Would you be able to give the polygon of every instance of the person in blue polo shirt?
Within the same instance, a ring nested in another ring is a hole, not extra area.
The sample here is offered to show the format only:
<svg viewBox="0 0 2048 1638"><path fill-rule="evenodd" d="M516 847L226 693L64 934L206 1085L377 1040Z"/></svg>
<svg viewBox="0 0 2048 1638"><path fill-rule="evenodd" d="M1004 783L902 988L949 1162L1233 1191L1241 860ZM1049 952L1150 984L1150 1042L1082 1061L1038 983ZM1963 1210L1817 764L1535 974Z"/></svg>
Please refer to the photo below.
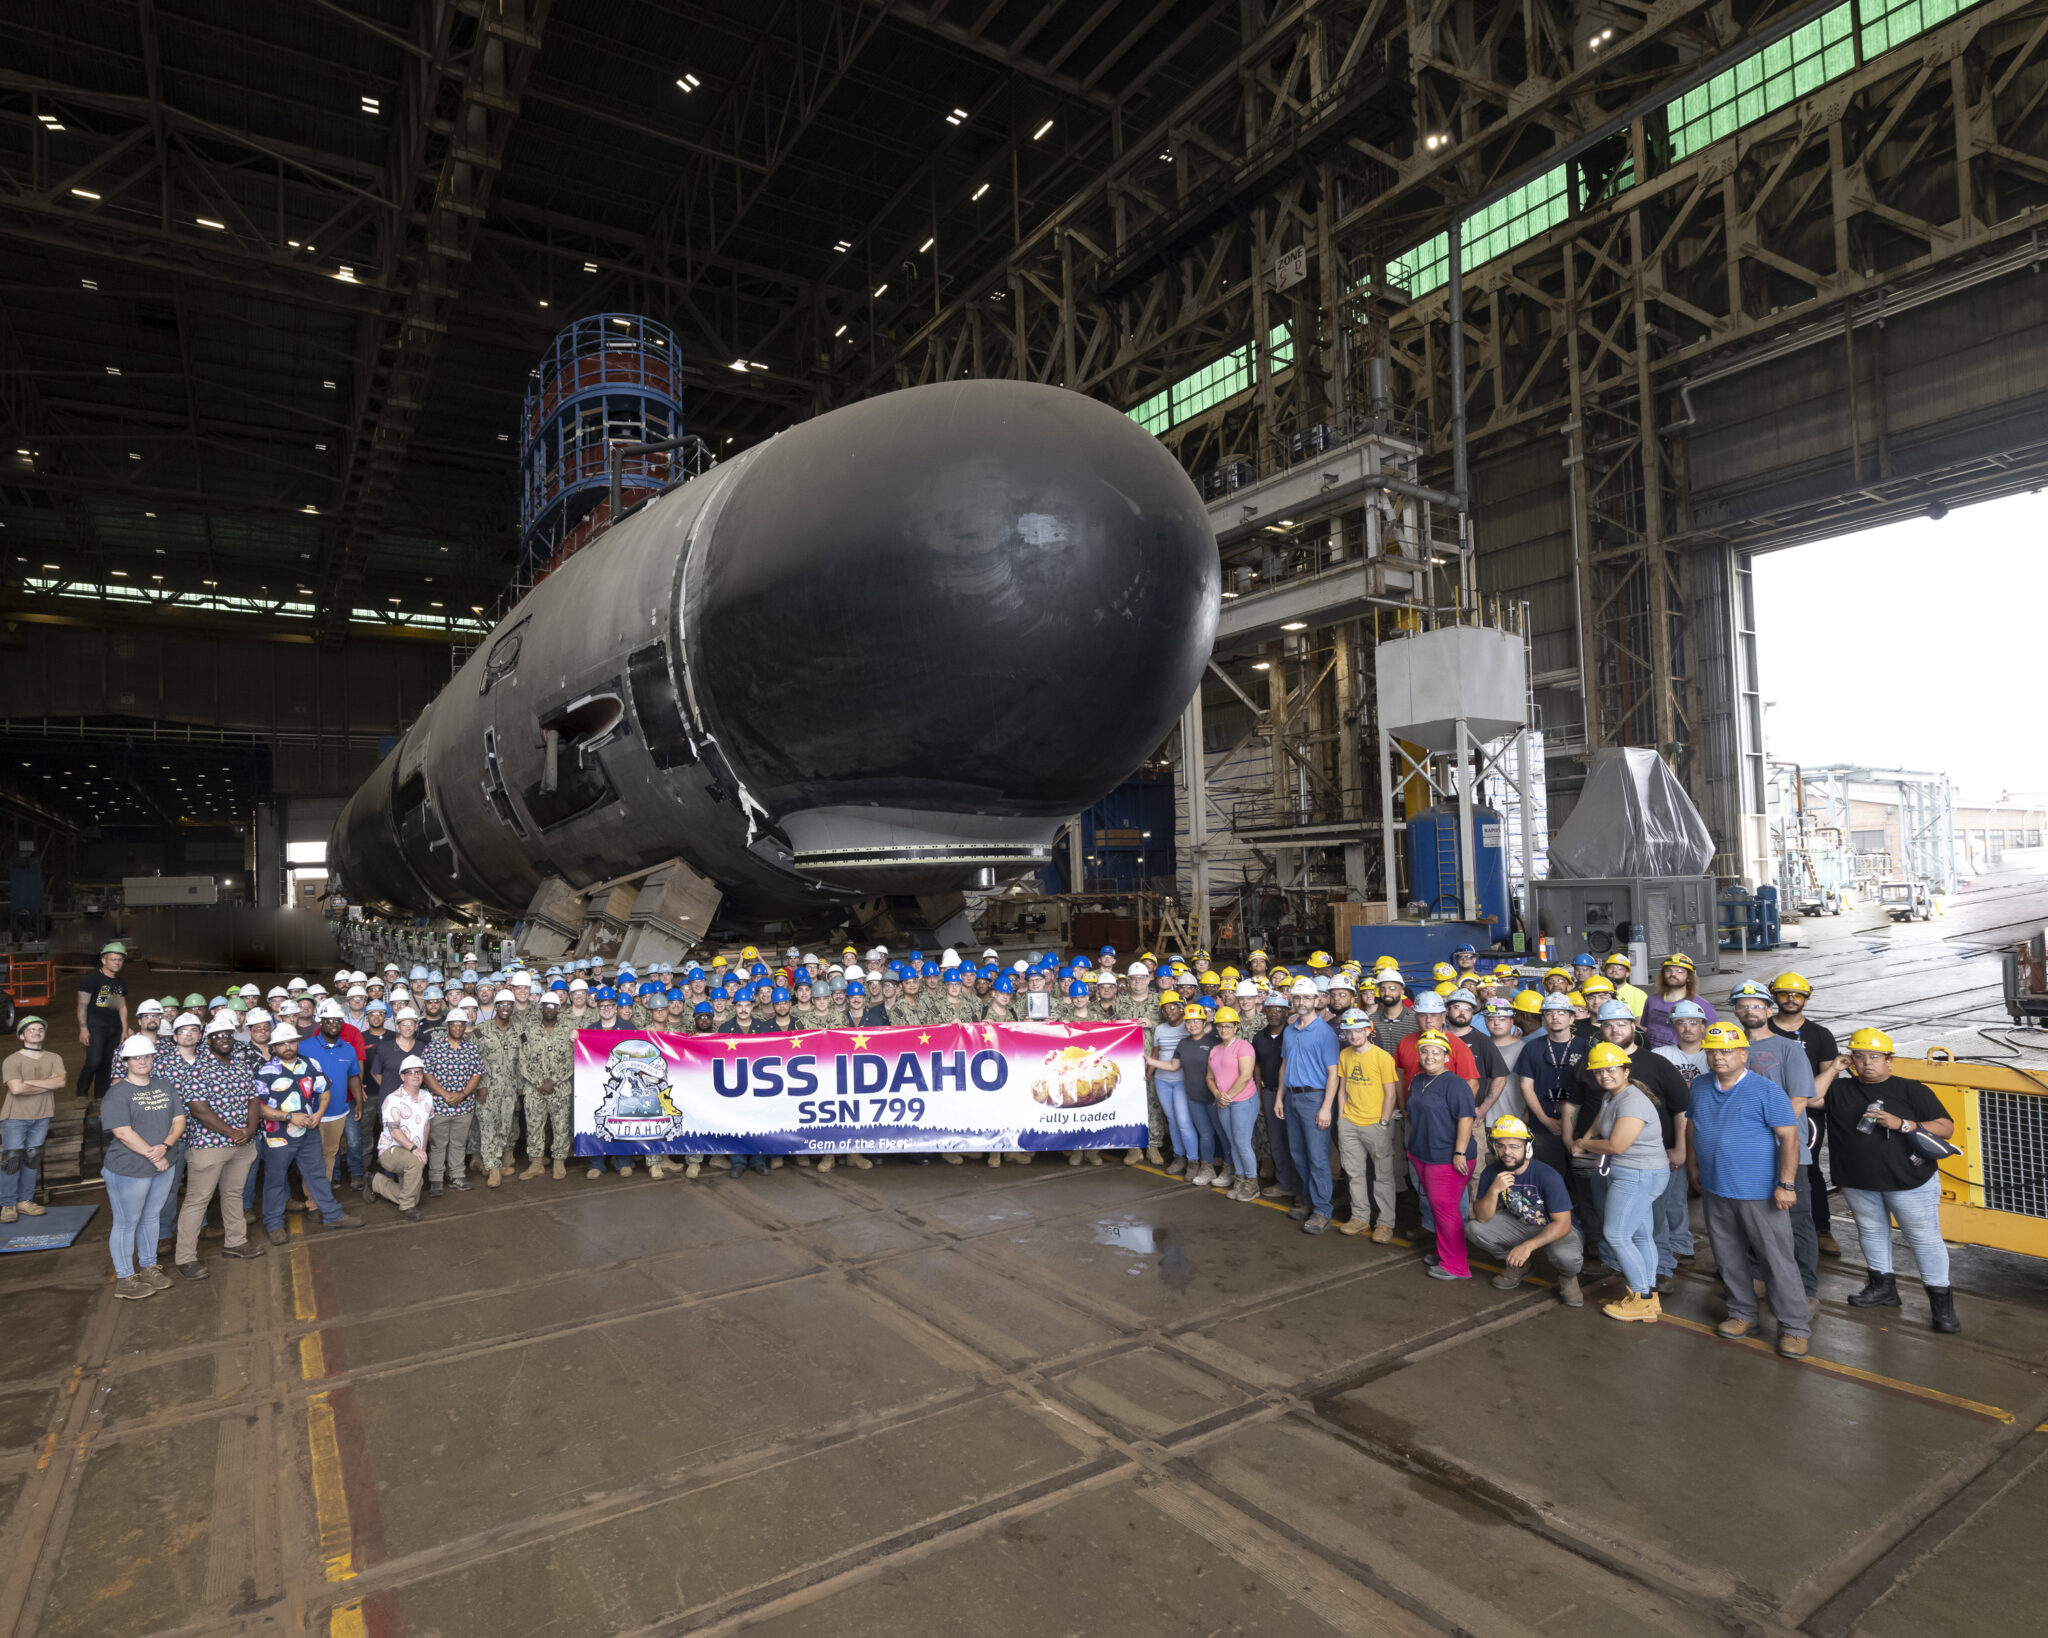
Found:
<svg viewBox="0 0 2048 1638"><path fill-rule="evenodd" d="M1332 1179L1329 1134L1338 1084L1341 1044L1336 1033L1318 1011L1319 992L1312 980L1301 978L1290 986L1293 1015L1282 1033L1281 1090L1274 1104L1276 1116L1284 1125L1290 1154L1307 1195L1290 1209L1290 1217L1303 1223L1304 1233L1321 1234L1328 1228L1332 1203Z"/></svg>
<svg viewBox="0 0 2048 1638"><path fill-rule="evenodd" d="M1797 1203L1799 1141L1792 1101L1781 1087L1747 1069L1750 1042L1740 1025L1717 1022L1703 1036L1709 1072L1693 1082L1690 1095L1691 1143L1686 1154L1690 1174L1703 1193L1706 1225L1726 1291L1729 1314L1717 1329L1723 1337L1740 1338L1755 1330L1760 1316L1753 1282L1761 1276L1780 1328L1778 1352L1799 1359L1809 1353L1810 1313L1794 1252L1792 1212Z"/></svg>

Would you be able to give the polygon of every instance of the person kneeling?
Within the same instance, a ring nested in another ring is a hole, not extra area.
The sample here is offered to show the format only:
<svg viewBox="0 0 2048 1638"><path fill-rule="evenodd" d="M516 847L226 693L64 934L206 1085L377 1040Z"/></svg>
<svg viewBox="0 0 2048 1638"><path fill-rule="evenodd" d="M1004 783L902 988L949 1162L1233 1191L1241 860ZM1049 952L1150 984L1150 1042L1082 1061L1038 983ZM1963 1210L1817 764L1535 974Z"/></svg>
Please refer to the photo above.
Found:
<svg viewBox="0 0 2048 1638"><path fill-rule="evenodd" d="M420 1215L418 1206L424 1175L428 1129L433 1107L425 1088L426 1067L422 1058L408 1055L401 1063L398 1088L385 1095L377 1159L382 1170L371 1178L371 1191L393 1203L404 1220L417 1221Z"/></svg>
<svg viewBox="0 0 2048 1638"><path fill-rule="evenodd" d="M1572 1220L1569 1188L1557 1170L1534 1158L1529 1128L1517 1117L1503 1116L1489 1128L1496 1161L1480 1174L1471 1219L1465 1225L1468 1244L1485 1255L1501 1257L1507 1268L1491 1282L1496 1289L1511 1290L1522 1284L1532 1253L1542 1247L1557 1275L1560 1301L1573 1309L1584 1305L1578 1277L1583 1265L1583 1242Z"/></svg>

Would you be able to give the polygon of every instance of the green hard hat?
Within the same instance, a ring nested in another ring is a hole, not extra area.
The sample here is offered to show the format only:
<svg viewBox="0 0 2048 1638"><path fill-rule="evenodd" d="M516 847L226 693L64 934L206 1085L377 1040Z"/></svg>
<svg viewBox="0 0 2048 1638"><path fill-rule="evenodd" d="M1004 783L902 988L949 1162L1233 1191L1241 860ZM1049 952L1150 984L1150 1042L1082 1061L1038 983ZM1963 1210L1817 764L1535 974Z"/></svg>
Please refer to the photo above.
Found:
<svg viewBox="0 0 2048 1638"><path fill-rule="evenodd" d="M124 942L118 940L114 940L104 944L100 952L101 955L116 954L125 956L128 952Z"/></svg>
<svg viewBox="0 0 2048 1638"><path fill-rule="evenodd" d="M205 1007L207 1003L207 998L199 992L193 992L185 996L182 1006L188 1009Z"/></svg>
<svg viewBox="0 0 2048 1638"><path fill-rule="evenodd" d="M41 1024L47 1028L47 1020L39 1014L28 1014L17 1020L15 1033L19 1036L23 1034L30 1025Z"/></svg>
<svg viewBox="0 0 2048 1638"><path fill-rule="evenodd" d="M168 994L160 998L161 1002L166 1010L174 1012L181 1010L181 1003L175 994Z"/></svg>

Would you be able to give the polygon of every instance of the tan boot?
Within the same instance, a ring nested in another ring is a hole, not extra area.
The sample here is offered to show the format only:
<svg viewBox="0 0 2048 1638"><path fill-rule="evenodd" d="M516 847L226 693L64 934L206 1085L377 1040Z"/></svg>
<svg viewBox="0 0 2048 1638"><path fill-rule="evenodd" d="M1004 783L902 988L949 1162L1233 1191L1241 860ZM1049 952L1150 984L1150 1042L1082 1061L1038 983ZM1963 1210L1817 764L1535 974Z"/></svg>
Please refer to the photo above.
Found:
<svg viewBox="0 0 2048 1638"><path fill-rule="evenodd" d="M21 1216L28 1217L39 1217L46 1214L46 1208L32 1200L25 1200L18 1203L18 1211Z"/></svg>
<svg viewBox="0 0 2048 1638"><path fill-rule="evenodd" d="M943 1157L946 1164L956 1166L964 1164L964 1159L962 1155L956 1152L946 1152Z"/></svg>
<svg viewBox="0 0 2048 1638"><path fill-rule="evenodd" d="M1145 1152L1147 1162L1154 1166L1162 1166L1166 1163L1162 1149L1157 1146L1150 1146Z"/></svg>
<svg viewBox="0 0 2048 1638"><path fill-rule="evenodd" d="M827 1173L832 1169L835 1163L835 1157L827 1155L818 1159L816 1168L819 1173Z"/></svg>
<svg viewBox="0 0 2048 1638"><path fill-rule="evenodd" d="M648 1172L651 1177L658 1180L664 1178L666 1174L666 1169L660 1159L656 1158L650 1160L648 1164Z"/></svg>
<svg viewBox="0 0 2048 1638"><path fill-rule="evenodd" d="M499 1187L501 1182L501 1172L497 1167L493 1167L488 1170L486 1178L486 1186L493 1189Z"/></svg>
<svg viewBox="0 0 2048 1638"><path fill-rule="evenodd" d="M1002 1163L1002 1156L1000 1152L989 1152L986 1157L986 1164L992 1168L1000 1167Z"/></svg>
<svg viewBox="0 0 2048 1638"><path fill-rule="evenodd" d="M1128 1166L1136 1166L1144 1160L1144 1150L1134 1148L1127 1151L1124 1158L1124 1163Z"/></svg>
<svg viewBox="0 0 2048 1638"><path fill-rule="evenodd" d="M874 1163L867 1155L856 1154L848 1157L849 1164L859 1170L868 1170L873 1168Z"/></svg>
<svg viewBox="0 0 2048 1638"><path fill-rule="evenodd" d="M0 1224L12 1224L18 1220L17 1207L11 1204L0 1208Z"/></svg>
<svg viewBox="0 0 2048 1638"><path fill-rule="evenodd" d="M566 1166L564 1160L556 1159L552 1162L551 1175L553 1180L563 1180L566 1176Z"/></svg>
<svg viewBox="0 0 2048 1638"><path fill-rule="evenodd" d="M1371 1237L1374 1243L1384 1244L1390 1242L1393 1237L1393 1232L1390 1224L1382 1222L1373 1229Z"/></svg>
<svg viewBox="0 0 2048 1638"><path fill-rule="evenodd" d="M528 1166L520 1175L520 1180L530 1180L539 1176L546 1170L546 1163L544 1159L538 1158L531 1158Z"/></svg>
<svg viewBox="0 0 2048 1638"><path fill-rule="evenodd" d="M694 1180L700 1175L701 1167L701 1159L692 1156L687 1162L685 1168L685 1180Z"/></svg>

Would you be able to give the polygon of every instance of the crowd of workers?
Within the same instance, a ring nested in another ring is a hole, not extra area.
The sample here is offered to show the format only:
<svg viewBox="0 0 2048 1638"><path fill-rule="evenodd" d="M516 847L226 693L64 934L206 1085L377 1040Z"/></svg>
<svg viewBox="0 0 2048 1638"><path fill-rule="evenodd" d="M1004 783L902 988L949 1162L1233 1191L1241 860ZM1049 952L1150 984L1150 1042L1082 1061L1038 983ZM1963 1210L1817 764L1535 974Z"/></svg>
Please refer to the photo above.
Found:
<svg viewBox="0 0 2048 1638"><path fill-rule="evenodd" d="M1636 987L1625 954L1549 968L1534 984L1463 945L1422 983L1384 956L1373 973L1315 952L1296 973L1253 951L1244 970L1193 959L1119 963L1107 947L1092 960L893 957L881 947L823 962L790 950L773 969L754 948L680 968L579 961L537 972L338 971L331 987L301 979L128 1003L118 942L78 981L79 1097L97 1097L117 1294L141 1300L179 1279L208 1279L199 1242L218 1233L225 1258L252 1258L285 1241L288 1212L316 1212L329 1230L361 1226L338 1192L351 1187L416 1222L424 1196L568 1174L574 1037L580 1028L762 1034L983 1021L1142 1022L1148 1086L1149 1147L1125 1155L1240 1201L1282 1202L1305 1232L1393 1237L1397 1191L1414 1190L1430 1278L1471 1279L1470 1248L1505 1265L1493 1285L1515 1289L1540 1250L1565 1305L1578 1308L1594 1245L1627 1288L1603 1309L1613 1319L1655 1323L1679 1267L1694 1260L1693 1193L1728 1297L1723 1336L1751 1334L1768 1300L1781 1354L1806 1354L1821 1254L1839 1255L1827 1202L1830 1182L1849 1203L1869 1273L1852 1306L1899 1306L1890 1229L1895 1221L1917 1262L1935 1331L1959 1331L1936 1208L1953 1122L1928 1087L1892 1073L1893 1043L1881 1030L1857 1029L1846 1045L1806 1013L1812 987L1797 972L1735 986L1719 1016L1682 953L1659 962L1654 992ZM40 1016L18 1022L21 1049L0 1064L0 1223L32 1215L44 1140L66 1073ZM650 1174L698 1176L706 1157L653 1157ZM781 1158L732 1155L732 1174L781 1168ZM595 1157L586 1175L633 1171L630 1158ZM1334 1220L1339 1175L1348 1189L1348 1217Z"/></svg>

